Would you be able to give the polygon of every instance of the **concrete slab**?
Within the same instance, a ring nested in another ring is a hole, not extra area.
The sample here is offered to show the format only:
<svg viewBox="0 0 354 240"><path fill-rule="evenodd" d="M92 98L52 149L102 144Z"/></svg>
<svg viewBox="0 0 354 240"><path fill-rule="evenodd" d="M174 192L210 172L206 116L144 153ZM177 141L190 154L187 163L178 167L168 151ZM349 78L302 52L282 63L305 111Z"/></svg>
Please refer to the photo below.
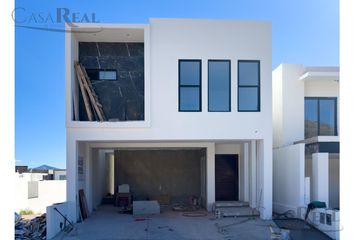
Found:
<svg viewBox="0 0 354 240"><path fill-rule="evenodd" d="M153 200L149 201L133 201L133 215L143 215L156 214L160 214L160 206L158 202L159 201Z"/></svg>
<svg viewBox="0 0 354 240"><path fill-rule="evenodd" d="M158 215L145 216L145 220L136 221L136 218L132 215L118 213L116 208L109 206L101 206L84 222L76 225L75 229L65 237L59 239L72 240L111 239L124 240L128 239L133 240L153 239L192 240L196 239L211 240L221 240L252 239L257 240L270 239L270 234L269 225L276 227L272 221L266 221L255 218L231 218L215 219L213 213L209 213L203 217L184 217L182 212L164 211Z"/></svg>
<svg viewBox="0 0 354 240"><path fill-rule="evenodd" d="M291 239L296 240L310 240L314 239L319 240L328 240L332 239L325 234L312 226L308 224L304 221L300 219L275 219L274 221L280 229L281 228L290 230L290 235Z"/></svg>

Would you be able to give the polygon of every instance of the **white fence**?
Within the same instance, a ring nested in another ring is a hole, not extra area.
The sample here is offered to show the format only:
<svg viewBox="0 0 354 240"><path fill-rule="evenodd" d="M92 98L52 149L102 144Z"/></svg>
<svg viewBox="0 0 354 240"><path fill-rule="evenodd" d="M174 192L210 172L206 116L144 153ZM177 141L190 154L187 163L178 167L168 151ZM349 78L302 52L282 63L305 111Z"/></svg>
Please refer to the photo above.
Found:
<svg viewBox="0 0 354 240"><path fill-rule="evenodd" d="M25 180L27 179L15 178L15 211L18 212L26 209L31 210L35 213L46 213L46 207L51 205L55 203L66 202L66 180L52 180L36 181L36 182Z"/></svg>

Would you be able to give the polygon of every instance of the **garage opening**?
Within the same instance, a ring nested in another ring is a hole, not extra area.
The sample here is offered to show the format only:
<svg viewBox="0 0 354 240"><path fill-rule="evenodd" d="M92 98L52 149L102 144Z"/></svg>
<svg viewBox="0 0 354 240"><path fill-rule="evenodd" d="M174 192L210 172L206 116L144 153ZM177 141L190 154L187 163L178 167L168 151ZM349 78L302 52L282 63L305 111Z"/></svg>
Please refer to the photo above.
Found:
<svg viewBox="0 0 354 240"><path fill-rule="evenodd" d="M115 150L114 154L115 164L115 191L119 192L119 186L128 185L130 194L131 200L156 200L161 204L167 205L182 204L186 205L191 204L197 204L205 208L206 190L206 149L139 149L137 150Z"/></svg>
<svg viewBox="0 0 354 240"><path fill-rule="evenodd" d="M215 157L215 197L216 201L239 201L239 189L238 166L238 154L216 154Z"/></svg>
<svg viewBox="0 0 354 240"><path fill-rule="evenodd" d="M120 205L122 199L127 202L146 200L156 200L162 205L189 205L193 204L205 208L206 206L206 149L200 148L186 149L116 149L109 155L109 159L102 157L102 161L98 160L93 168L93 189L94 207L103 204L109 204ZM127 198L117 199L117 196L127 196ZM105 161L105 167L98 167ZM103 150L99 150L98 153L103 152ZM124 189L127 185L129 189ZM107 177L107 181L103 180ZM130 194L123 194L126 192ZM102 178L102 181L98 180Z"/></svg>

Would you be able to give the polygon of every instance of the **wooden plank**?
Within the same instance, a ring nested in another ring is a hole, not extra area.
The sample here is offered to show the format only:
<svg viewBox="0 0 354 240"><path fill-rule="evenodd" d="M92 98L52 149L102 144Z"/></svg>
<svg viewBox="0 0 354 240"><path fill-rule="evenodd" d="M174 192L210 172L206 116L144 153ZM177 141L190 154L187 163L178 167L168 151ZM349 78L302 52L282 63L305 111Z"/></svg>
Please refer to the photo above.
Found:
<svg viewBox="0 0 354 240"><path fill-rule="evenodd" d="M89 211L88 208L86 198L84 192L83 188L82 190L81 188L79 191L79 200L80 210L83 220L85 220L88 216Z"/></svg>
<svg viewBox="0 0 354 240"><path fill-rule="evenodd" d="M89 121L93 121L93 117L92 113L91 108L87 94L79 71L79 66L77 62L75 62L75 70L79 84L82 95L83 98L86 111Z"/></svg>
<svg viewBox="0 0 354 240"><path fill-rule="evenodd" d="M90 80L85 69L82 65L79 64L79 65L82 75L85 84L84 84L86 88L93 106L98 116L100 121L105 121L105 116L103 111L102 106L99 102L98 98L93 88Z"/></svg>
<svg viewBox="0 0 354 240"><path fill-rule="evenodd" d="M103 106L100 103L98 99L98 97L95 92L93 88L92 84L86 70L84 66L81 63L79 64L85 77L89 87L95 99L97 105L100 109L100 111L103 117L105 118L103 110Z"/></svg>
<svg viewBox="0 0 354 240"><path fill-rule="evenodd" d="M78 71L80 75L82 80L83 80L84 86L85 87L87 92L92 105L98 116L100 121L105 121L104 117L98 106L90 88L88 84L87 80L84 76L83 72L79 64L78 67Z"/></svg>

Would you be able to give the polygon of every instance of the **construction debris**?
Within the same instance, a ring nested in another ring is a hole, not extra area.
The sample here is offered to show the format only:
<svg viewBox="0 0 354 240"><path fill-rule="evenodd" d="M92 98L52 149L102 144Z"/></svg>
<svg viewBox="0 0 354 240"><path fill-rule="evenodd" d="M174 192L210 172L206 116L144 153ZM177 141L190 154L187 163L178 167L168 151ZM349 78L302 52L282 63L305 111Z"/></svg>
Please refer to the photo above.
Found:
<svg viewBox="0 0 354 240"><path fill-rule="evenodd" d="M19 221L15 222L15 240L26 239L38 240L42 240L46 239L46 215L45 213L40 216L34 218L30 220L26 220L22 218Z"/></svg>
<svg viewBox="0 0 354 240"><path fill-rule="evenodd" d="M271 234L271 240L289 240L290 238L290 230L284 229L276 229L276 230L271 226L269 226Z"/></svg>

